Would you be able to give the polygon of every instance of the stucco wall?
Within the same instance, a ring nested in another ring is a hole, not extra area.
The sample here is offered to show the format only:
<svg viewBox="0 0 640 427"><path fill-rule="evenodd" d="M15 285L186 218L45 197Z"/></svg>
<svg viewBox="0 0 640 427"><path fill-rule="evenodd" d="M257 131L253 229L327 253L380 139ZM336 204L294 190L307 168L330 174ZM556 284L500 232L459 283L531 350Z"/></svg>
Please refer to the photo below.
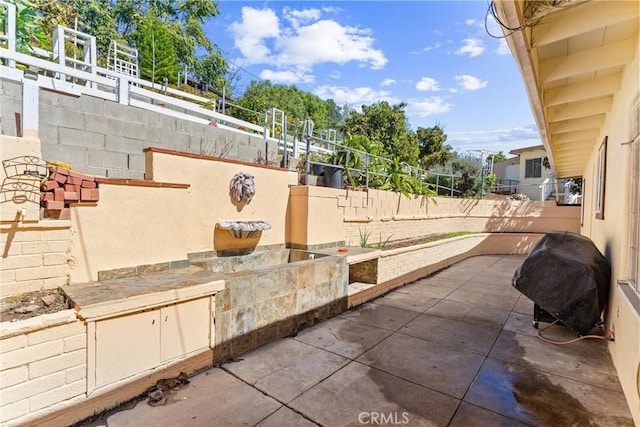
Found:
<svg viewBox="0 0 640 427"><path fill-rule="evenodd" d="M188 188L184 186L153 186L146 182L109 182L99 181L100 201L96 204L71 204L71 221L73 225L71 256L71 283L78 283L97 280L99 271L182 260L187 259L187 196Z"/></svg>
<svg viewBox="0 0 640 427"><path fill-rule="evenodd" d="M640 97L638 83L640 79L638 52L624 77L621 91L614 97L613 104L598 141L608 137L604 219L596 219L594 212L596 158L600 143L594 146L590 160L584 169L585 186L583 190L584 218L581 234L590 237L612 263L612 278L610 303L606 318L607 326L615 331L616 340L609 346L616 369L636 424L640 426L640 384L638 384L640 367L640 313L634 308L630 299L616 282L627 278L628 271L631 174L631 145L621 145L637 136L632 134L631 122L633 107Z"/></svg>
<svg viewBox="0 0 640 427"><path fill-rule="evenodd" d="M316 187L296 186L291 189L291 210L292 223L299 224L291 231L290 242L301 245L318 245L323 243L344 241L347 245L360 246L361 236L369 234L368 243L373 244L389 240L399 240L428 235L460 231L481 232L524 232L543 233L551 231L579 231L580 208L575 206L556 206L555 202L520 201L485 199L430 198L420 197L409 199L398 193L375 190L365 192Z"/></svg>
<svg viewBox="0 0 640 427"><path fill-rule="evenodd" d="M72 309L15 323L3 323L0 329L0 424L20 425L26 418L35 418L41 414L58 410L84 399L86 391L86 329L83 322L77 320Z"/></svg>
<svg viewBox="0 0 640 427"><path fill-rule="evenodd" d="M216 224L222 220L265 220L271 223L271 229L263 232L258 245L285 244L287 213L289 198L289 186L297 183L298 177L297 173L275 168L262 167L207 157L191 157L184 154L163 152L153 149L146 152L149 165L148 173L154 180L186 183L190 186L182 212L187 228L187 252L192 253L214 250L214 232ZM239 208L232 203L229 193L230 180L239 172L247 172L254 176L255 196L251 202Z"/></svg>

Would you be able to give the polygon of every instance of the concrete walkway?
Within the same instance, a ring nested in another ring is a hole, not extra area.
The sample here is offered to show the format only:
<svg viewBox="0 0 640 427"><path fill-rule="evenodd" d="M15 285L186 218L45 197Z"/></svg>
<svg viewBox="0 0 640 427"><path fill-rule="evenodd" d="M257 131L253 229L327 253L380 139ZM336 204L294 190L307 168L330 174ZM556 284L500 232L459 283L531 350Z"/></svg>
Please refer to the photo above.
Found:
<svg viewBox="0 0 640 427"><path fill-rule="evenodd" d="M565 346L548 344L538 339L532 326L533 304L510 285L513 273L523 260L523 256L482 256L468 259L436 274L403 287L381 298L303 331L295 337L279 340L244 355L239 359L193 377L187 387L172 394L164 406L152 407L143 400L132 409L116 412L94 425L123 426L314 426L404 425L417 426L634 426L604 340L584 340ZM554 325L544 334L555 339L575 338L574 333Z"/></svg>

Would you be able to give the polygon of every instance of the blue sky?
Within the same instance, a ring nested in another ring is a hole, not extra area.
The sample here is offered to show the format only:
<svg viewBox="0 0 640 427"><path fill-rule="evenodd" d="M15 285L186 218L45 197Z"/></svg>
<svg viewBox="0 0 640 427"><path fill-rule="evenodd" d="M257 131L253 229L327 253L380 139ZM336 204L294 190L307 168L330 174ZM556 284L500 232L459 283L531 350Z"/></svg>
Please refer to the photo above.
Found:
<svg viewBox="0 0 640 427"><path fill-rule="evenodd" d="M245 86L255 79L296 86L326 99L334 99L338 105L348 104L355 108L382 100L392 103L407 102L406 112L413 129L441 124L448 136L448 142L458 151L481 149L507 152L512 149L541 144L520 74L504 40L491 38L485 30L486 0L468 1L239 1L220 0L221 15L205 24L206 35L224 51L228 60L241 68L235 94L241 94ZM492 34L501 34L498 25L489 17L489 29Z"/></svg>

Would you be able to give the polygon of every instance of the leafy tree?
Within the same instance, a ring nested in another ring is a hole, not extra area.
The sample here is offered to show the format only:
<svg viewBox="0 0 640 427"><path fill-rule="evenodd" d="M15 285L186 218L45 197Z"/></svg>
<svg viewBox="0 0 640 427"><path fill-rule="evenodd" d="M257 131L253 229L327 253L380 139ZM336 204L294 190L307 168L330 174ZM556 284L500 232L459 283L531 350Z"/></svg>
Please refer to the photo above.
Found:
<svg viewBox="0 0 640 427"><path fill-rule="evenodd" d="M217 16L220 11L216 2L209 0L59 0L55 2L48 0L35 0L45 16L43 28L50 33L57 24L73 27L77 22L78 30L95 36L100 62L104 65L111 39L140 48L136 43L141 41L141 32L148 31L141 28L150 13L158 18L155 23L159 28L154 29L168 35L181 70L185 65L193 77L221 88L228 84L224 77L229 67L220 49L205 36L203 26L206 21ZM145 47L149 45L147 40Z"/></svg>
<svg viewBox="0 0 640 427"><path fill-rule="evenodd" d="M427 128L419 127L416 132L420 152L419 157L422 168L427 169L436 164L445 165L447 161L454 157L451 146L443 144L447 141L447 136L444 132L444 128L439 123L431 127Z"/></svg>
<svg viewBox="0 0 640 427"><path fill-rule="evenodd" d="M42 23L43 17L36 8L36 5L26 0L8 0L16 6L16 51L23 53L28 53L32 51L31 45L36 45L42 47L47 46L47 36L42 27ZM5 16L5 10L3 6L0 10L0 28L4 29L6 25L7 16Z"/></svg>
<svg viewBox="0 0 640 427"><path fill-rule="evenodd" d="M269 81L252 81L242 96L236 100L236 104L250 111L242 110L237 111L238 117L259 124L262 117L257 117L254 112L262 113L270 108L275 108L284 111L290 124L310 117L316 129L327 129L329 125L329 104L317 96L300 90L294 85L289 86L285 85L273 84Z"/></svg>
<svg viewBox="0 0 640 427"><path fill-rule="evenodd" d="M371 140L381 142L387 155L391 157L398 157L400 161L413 165L417 164L419 151L417 137L410 129L404 110L406 103L397 104L392 106L387 101L381 101L368 106L362 105L362 114L352 109L345 120L343 130L350 133L365 135Z"/></svg>
<svg viewBox="0 0 640 427"><path fill-rule="evenodd" d="M493 154L493 164L503 161L507 159L507 158L503 151L499 151L498 153Z"/></svg>
<svg viewBox="0 0 640 427"><path fill-rule="evenodd" d="M178 74L182 68L177 59L176 54L176 50L170 33L165 26L162 25L161 21L154 11L150 11L143 21L137 28L132 37L136 40L136 44L140 58L140 69L142 78L156 82L162 81L165 78L172 83L176 82Z"/></svg>

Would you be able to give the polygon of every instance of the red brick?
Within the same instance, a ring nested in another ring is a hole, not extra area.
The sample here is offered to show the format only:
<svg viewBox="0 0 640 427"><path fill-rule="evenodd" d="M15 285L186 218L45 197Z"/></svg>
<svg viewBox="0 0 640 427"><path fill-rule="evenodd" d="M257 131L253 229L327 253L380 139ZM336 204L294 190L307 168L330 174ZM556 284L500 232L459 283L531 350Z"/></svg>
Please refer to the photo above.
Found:
<svg viewBox="0 0 640 427"><path fill-rule="evenodd" d="M64 184L67 180L67 176L61 174L56 172L55 172L50 175L49 179L54 180L61 184Z"/></svg>
<svg viewBox="0 0 640 427"><path fill-rule="evenodd" d="M82 184L83 179L80 177L78 177L73 175L69 175L67 180L67 184L80 185Z"/></svg>
<svg viewBox="0 0 640 427"><path fill-rule="evenodd" d="M67 201L79 201L80 197L79 192L69 192L65 191L64 194L64 200Z"/></svg>
<svg viewBox="0 0 640 427"><path fill-rule="evenodd" d="M70 170L61 167L55 166L50 168L50 171L63 175L68 176L70 172Z"/></svg>
<svg viewBox="0 0 640 427"><path fill-rule="evenodd" d="M80 192L80 185L69 184L65 184L64 186L64 190L67 192Z"/></svg>
<svg viewBox="0 0 640 427"><path fill-rule="evenodd" d="M45 201L44 205L46 209L59 210L60 210L64 209L65 205L64 201Z"/></svg>
<svg viewBox="0 0 640 427"><path fill-rule="evenodd" d="M52 192L44 192L40 194L40 197L42 201L49 200L54 200L54 193Z"/></svg>
<svg viewBox="0 0 640 427"><path fill-rule="evenodd" d="M98 189L94 189L82 188L81 191L81 201L85 201L96 202L99 200L99 191Z"/></svg>
<svg viewBox="0 0 640 427"><path fill-rule="evenodd" d="M47 180L42 184L42 188L44 191L48 191L53 189L59 187L59 185L57 181L51 180Z"/></svg>
<svg viewBox="0 0 640 427"><path fill-rule="evenodd" d="M71 217L69 208L63 208L65 209L57 210L45 209L44 212L44 216L46 219L50 219L69 220Z"/></svg>
<svg viewBox="0 0 640 427"><path fill-rule="evenodd" d="M57 188L53 190L54 196L54 200L57 201L64 201L64 194L65 192L63 188Z"/></svg>
<svg viewBox="0 0 640 427"><path fill-rule="evenodd" d="M91 188L89 189L97 188L97 184L95 181L83 180L81 186L83 188Z"/></svg>
<svg viewBox="0 0 640 427"><path fill-rule="evenodd" d="M83 180L90 181L94 181L95 179L95 177L77 172L71 170L69 176L71 176L82 179Z"/></svg>

